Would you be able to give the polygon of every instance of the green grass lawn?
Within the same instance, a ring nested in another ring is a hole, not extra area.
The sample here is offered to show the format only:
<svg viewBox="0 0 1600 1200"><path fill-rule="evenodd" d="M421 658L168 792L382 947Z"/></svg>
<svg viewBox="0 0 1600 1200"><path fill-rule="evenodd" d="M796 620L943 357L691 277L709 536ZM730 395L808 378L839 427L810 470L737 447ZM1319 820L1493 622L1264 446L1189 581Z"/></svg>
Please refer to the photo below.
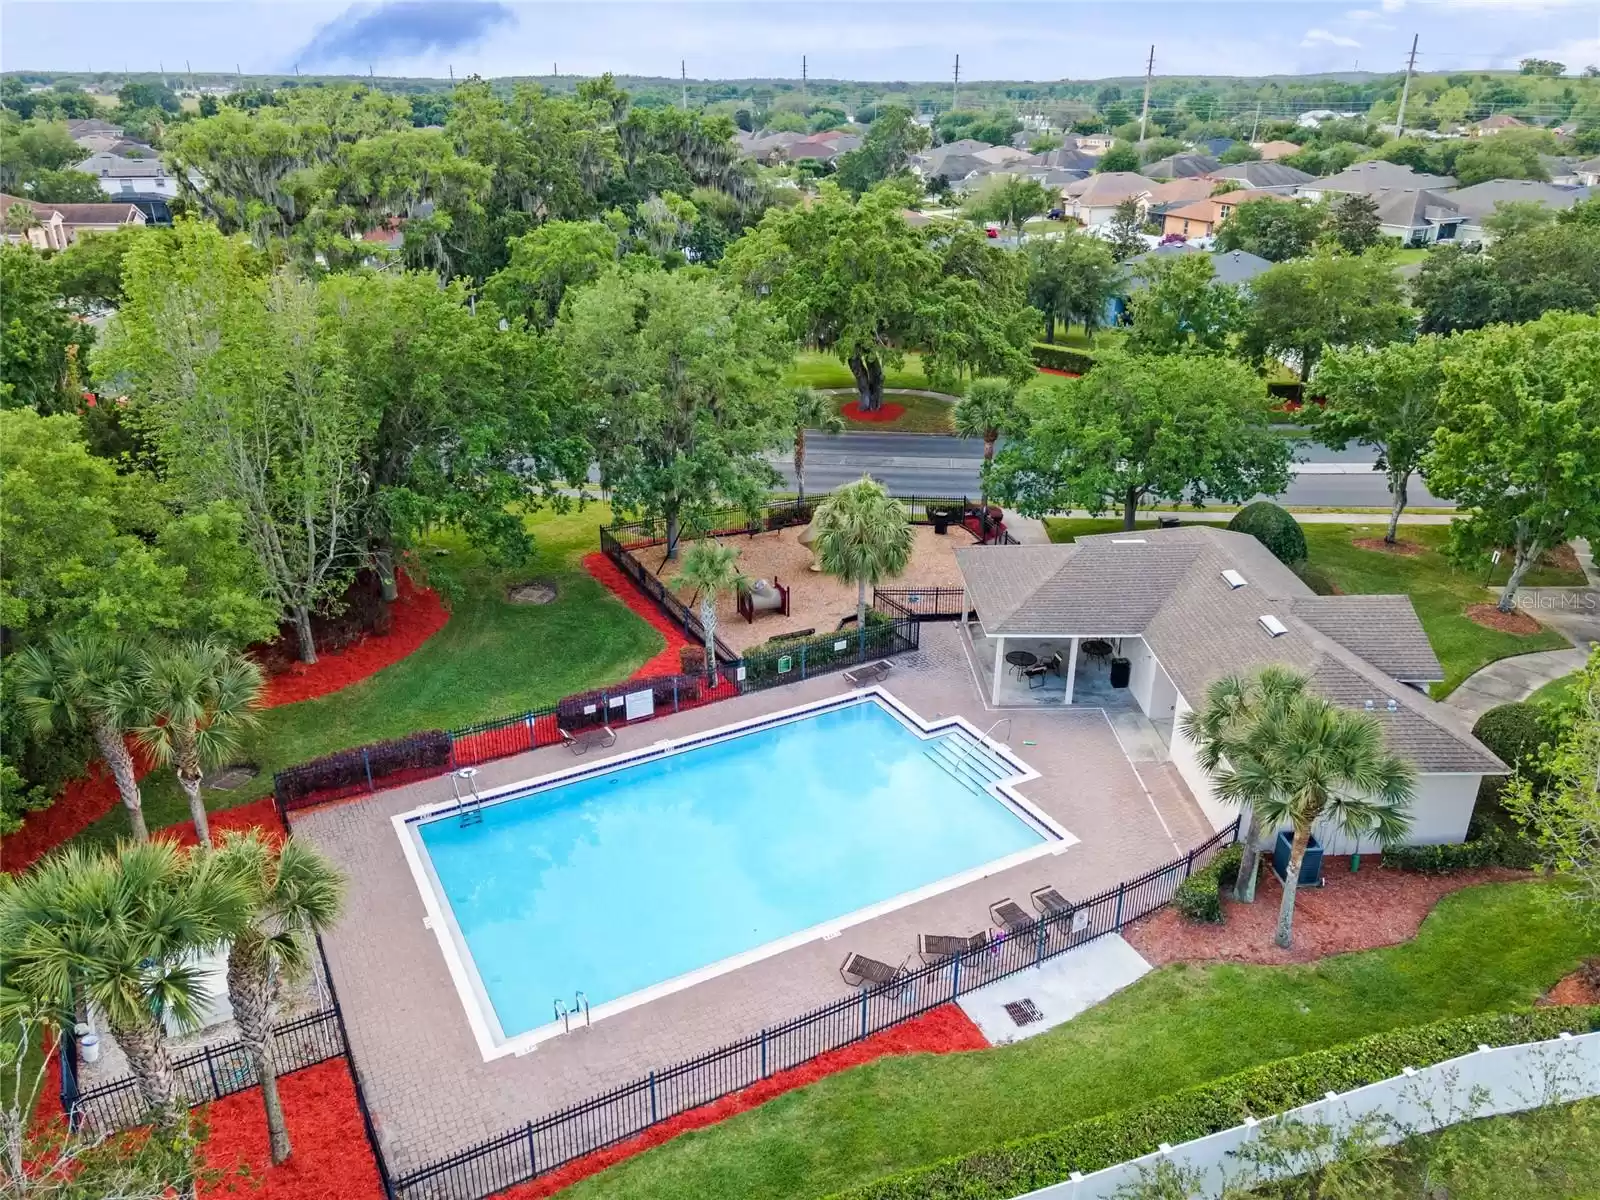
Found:
<svg viewBox="0 0 1600 1200"><path fill-rule="evenodd" d="M862 422L845 418L847 430L859 431L943 434L955 434L953 411L955 406L951 401L903 393L885 395L885 402L901 406L906 410L892 421ZM854 392L835 396L836 406L839 410L856 399Z"/></svg>
<svg viewBox="0 0 1600 1200"><path fill-rule="evenodd" d="M1353 540L1383 537L1386 525L1302 524L1308 547L1307 581L1319 591L1352 594L1409 594L1447 677L1434 687L1435 698L1445 696L1474 671L1502 657L1569 646L1567 639L1550 629L1526 636L1498 632L1473 623L1462 614L1466 606L1492 599L1484 580L1502 581L1510 564L1504 560L1491 577L1486 575L1487 561L1471 570L1453 565L1442 553L1450 532L1445 525L1403 525L1402 540L1423 545L1423 554L1407 556L1357 548ZM1064 542L1081 535L1121 530L1121 521L1113 518L1048 518L1044 523L1053 541ZM1581 586L1582 574L1538 565L1525 577L1527 586ZM1156 522L1140 521L1136 528L1152 528Z"/></svg>
<svg viewBox="0 0 1600 1200"><path fill-rule="evenodd" d="M1392 251L1393 263L1398 267L1423 262L1431 251L1425 247L1408 247Z"/></svg>
<svg viewBox="0 0 1600 1200"><path fill-rule="evenodd" d="M786 377L787 383L821 388L850 388L856 385L848 367L833 354L811 351L804 351L798 354ZM885 370L885 387L935 390L923 370L920 354L915 351L907 351L902 367Z"/></svg>
<svg viewBox="0 0 1600 1200"><path fill-rule="evenodd" d="M1563 705L1577 702L1582 672L1574 672L1543 685L1528 697L1528 702L1555 705Z"/></svg>
<svg viewBox="0 0 1600 1200"><path fill-rule="evenodd" d="M260 775L236 792L207 792L209 805L221 809L269 794L273 771L337 750L427 729L458 726L546 704L568 694L625 677L663 646L660 635L610 594L581 568L581 557L598 549L598 527L610 518L605 505L591 505L567 516L541 512L528 520L536 539L536 559L520 568L496 571L457 538L443 536L434 544L451 552L446 556L425 555L432 580L452 599L449 623L413 655L362 682L323 698L265 710L260 728L249 734L241 757L261 766ZM142 788L147 821L152 829L186 819L186 804L169 770L149 775ZM533 578L553 580L558 589L558 600L543 606L510 604L504 597L507 586ZM81 836L104 842L127 833L121 806Z"/></svg>
<svg viewBox="0 0 1600 1200"><path fill-rule="evenodd" d="M1526 1006L1597 947L1539 883L1470 888L1441 902L1412 943L1297 967L1173 966L1161 969L1064 1026L1014 1045L966 1054L891 1057L825 1079L702 1131L689 1133L572 1188L571 1200L797 1200L820 1196L888 1174L1109 1112L1259 1064L1352 1040L1374 1032L1451 1017Z"/></svg>

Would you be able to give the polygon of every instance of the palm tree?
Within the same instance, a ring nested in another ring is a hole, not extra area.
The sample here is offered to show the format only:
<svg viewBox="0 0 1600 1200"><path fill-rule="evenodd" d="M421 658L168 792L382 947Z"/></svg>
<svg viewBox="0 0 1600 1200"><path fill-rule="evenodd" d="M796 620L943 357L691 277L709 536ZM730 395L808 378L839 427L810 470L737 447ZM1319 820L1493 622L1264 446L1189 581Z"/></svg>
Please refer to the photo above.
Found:
<svg viewBox="0 0 1600 1200"><path fill-rule="evenodd" d="M886 489L866 475L860 480L837 489L818 506L811 522L813 537L811 547L825 573L858 584L857 629L866 630L867 587L898 575L908 567L913 545L913 534L906 509L888 494Z"/></svg>
<svg viewBox="0 0 1600 1200"><path fill-rule="evenodd" d="M839 433L845 428L844 422L831 398L809 387L797 387L793 393L793 416L794 428L793 463L796 480L798 501L805 500L805 484L804 477L807 431L812 429L827 433Z"/></svg>
<svg viewBox="0 0 1600 1200"><path fill-rule="evenodd" d="M1283 949L1292 945L1292 920L1300 868L1315 824L1326 817L1341 832L1354 838L1373 837L1380 846L1390 846L1404 836L1410 825L1409 807L1417 780L1413 766L1386 750L1381 726L1373 715L1340 707L1305 690L1264 706L1248 718L1233 757L1212 775L1219 798L1235 804L1251 803L1267 830L1290 824L1293 834L1275 940Z"/></svg>
<svg viewBox="0 0 1600 1200"><path fill-rule="evenodd" d="M695 542L684 555L682 569L674 581L674 586L699 596L699 612L705 638L707 666L714 686L717 681L717 661L715 651L716 605L720 595L729 591L748 587L748 581L737 568L738 549L707 538Z"/></svg>
<svg viewBox="0 0 1600 1200"><path fill-rule="evenodd" d="M1234 675L1218 679L1208 687L1202 708L1184 713L1179 726L1184 735L1197 745L1197 760L1202 769L1213 776L1228 763L1242 760L1249 750L1245 739L1258 728L1258 716L1268 707L1280 705L1304 692L1308 682L1303 675L1281 666L1270 665L1249 679ZM1239 801L1246 812L1246 829L1242 840L1243 852L1234 893L1236 900L1249 903L1254 899L1259 856L1260 812L1252 797Z"/></svg>
<svg viewBox="0 0 1600 1200"><path fill-rule="evenodd" d="M133 837L140 842L148 839L135 766L125 735L133 728L137 708L138 654L132 644L124 639L95 636L55 634L45 646L30 647L20 655L15 678L19 705L36 731L87 729L111 772L128 815Z"/></svg>
<svg viewBox="0 0 1600 1200"><path fill-rule="evenodd" d="M241 730L259 724L255 712L263 686L261 669L252 661L213 641L191 641L157 648L146 655L140 674L141 701L144 707L140 739L158 764L172 766L186 795L200 844L209 847L211 843L200 782L205 769L220 765L238 749Z"/></svg>
<svg viewBox="0 0 1600 1200"><path fill-rule="evenodd" d="M332 864L312 847L291 837L275 847L254 830L227 835L215 855L219 869L244 891L249 900L243 923L232 935L226 981L233 1014L260 1080L273 1164L280 1164L290 1157L291 1145L278 1092L274 1040L278 997L282 983L304 976L310 964L308 937L328 929L339 915L343 903L344 879Z"/></svg>
<svg viewBox="0 0 1600 1200"><path fill-rule="evenodd" d="M159 1129L176 1130L182 1125L188 1105L177 1089L165 1023L195 1029L208 1000L194 956L218 949L243 920L247 898L235 880L212 864L210 855L195 855L166 841L122 843L110 853L73 846L51 855L21 877L0 875L0 968L6 983L0 991L0 1021L30 1004L48 1004L61 1028L72 1026L83 1004L98 1010L126 1057L140 1094Z"/></svg>
<svg viewBox="0 0 1600 1200"><path fill-rule="evenodd" d="M993 459L998 438L1004 433L1015 430L1020 422L1021 415L1017 405L1016 387L1011 381L996 376L974 380L966 395L956 404L953 415L957 432L962 438L981 437L984 445L982 484L982 502L987 505L987 489L988 468Z"/></svg>

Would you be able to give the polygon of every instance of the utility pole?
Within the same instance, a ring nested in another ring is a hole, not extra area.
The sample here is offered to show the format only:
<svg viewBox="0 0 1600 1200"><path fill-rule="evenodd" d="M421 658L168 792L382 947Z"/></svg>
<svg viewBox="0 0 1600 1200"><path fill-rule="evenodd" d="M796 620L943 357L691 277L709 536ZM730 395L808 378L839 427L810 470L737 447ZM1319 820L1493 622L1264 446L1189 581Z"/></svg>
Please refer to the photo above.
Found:
<svg viewBox="0 0 1600 1200"><path fill-rule="evenodd" d="M1403 130L1403 125L1409 90L1409 85L1414 71L1417 52L1418 35L1414 34L1413 43L1408 60L1407 69L1398 108L1395 130L1395 138L1401 138Z"/></svg>
<svg viewBox="0 0 1600 1200"><path fill-rule="evenodd" d="M954 81L952 97L952 110L958 108L960 68L959 54L955 55L954 74Z"/></svg>
<svg viewBox="0 0 1600 1200"><path fill-rule="evenodd" d="M807 56L802 55L802 96L803 102L807 97L808 67Z"/></svg>
<svg viewBox="0 0 1600 1200"><path fill-rule="evenodd" d="M1252 129L1249 141L1253 144L1256 140L1261 110L1261 103L1258 101L1252 125Z"/></svg>
<svg viewBox="0 0 1600 1200"><path fill-rule="evenodd" d="M1143 103L1141 112L1139 141L1143 142L1146 137L1146 133L1153 68L1153 63L1155 47L1152 43L1149 56L1143 96Z"/></svg>
<svg viewBox="0 0 1600 1200"><path fill-rule="evenodd" d="M686 71L686 60L680 60L680 76L682 87L682 108L686 111L688 107L687 96Z"/></svg>

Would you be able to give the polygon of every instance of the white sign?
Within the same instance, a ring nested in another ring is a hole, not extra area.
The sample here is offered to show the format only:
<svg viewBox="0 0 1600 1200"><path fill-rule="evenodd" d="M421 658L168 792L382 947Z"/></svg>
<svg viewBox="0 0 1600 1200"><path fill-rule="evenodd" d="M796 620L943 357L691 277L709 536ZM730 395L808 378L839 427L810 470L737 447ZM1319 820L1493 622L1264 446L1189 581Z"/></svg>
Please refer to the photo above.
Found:
<svg viewBox="0 0 1600 1200"><path fill-rule="evenodd" d="M625 715L627 720L631 721L652 716L654 711L653 690L648 688L625 695Z"/></svg>
<svg viewBox="0 0 1600 1200"><path fill-rule="evenodd" d="M848 643L846 639L840 639L834 643L833 648L836 651L842 651L846 649Z"/></svg>

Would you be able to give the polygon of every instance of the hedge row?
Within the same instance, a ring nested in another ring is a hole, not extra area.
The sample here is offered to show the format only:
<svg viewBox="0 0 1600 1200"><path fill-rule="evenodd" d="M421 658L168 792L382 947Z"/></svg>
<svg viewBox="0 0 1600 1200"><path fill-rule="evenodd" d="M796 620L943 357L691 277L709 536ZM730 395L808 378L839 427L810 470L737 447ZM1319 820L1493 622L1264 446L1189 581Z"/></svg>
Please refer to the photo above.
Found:
<svg viewBox="0 0 1600 1200"><path fill-rule="evenodd" d="M1516 833L1497 825L1488 824L1474 840L1462 843L1410 846L1384 851L1383 864L1401 870L1430 875L1446 875L1457 871L1493 866L1527 869L1533 867L1538 860L1536 846Z"/></svg>
<svg viewBox="0 0 1600 1200"><path fill-rule="evenodd" d="M361 786L404 771L447 768L451 761L451 735L446 731L432 730L339 752L298 765L280 774L277 781L280 798L288 806L310 795Z"/></svg>
<svg viewBox="0 0 1600 1200"><path fill-rule="evenodd" d="M1076 374L1085 374L1093 368L1095 360L1092 355L1063 346L1036 342L1031 345L1032 358L1036 366L1054 370L1066 371Z"/></svg>
<svg viewBox="0 0 1600 1200"><path fill-rule="evenodd" d="M1182 915L1194 921L1216 924L1223 923L1221 892L1236 882L1243 853L1243 845L1234 842L1217 854L1205 868L1193 874L1179 887L1174 895L1173 904Z"/></svg>
<svg viewBox="0 0 1600 1200"><path fill-rule="evenodd" d="M1004 1200L1066 1180L1074 1170L1087 1174L1150 1153L1162 1143L1175 1145L1233 1127L1247 1116L1262 1118L1321 1099L1328 1091L1343 1092L1400 1074L1407 1067L1424 1067L1474 1051L1479 1045L1502 1046L1551 1039L1563 1032L1581 1033L1600 1028L1599 1007L1543 1008L1529 1012L1461 1018L1374 1035L1345 1045L1266 1064L1121 1111L1079 1121L1061 1129L889 1177L837 1194L834 1200Z"/></svg>

